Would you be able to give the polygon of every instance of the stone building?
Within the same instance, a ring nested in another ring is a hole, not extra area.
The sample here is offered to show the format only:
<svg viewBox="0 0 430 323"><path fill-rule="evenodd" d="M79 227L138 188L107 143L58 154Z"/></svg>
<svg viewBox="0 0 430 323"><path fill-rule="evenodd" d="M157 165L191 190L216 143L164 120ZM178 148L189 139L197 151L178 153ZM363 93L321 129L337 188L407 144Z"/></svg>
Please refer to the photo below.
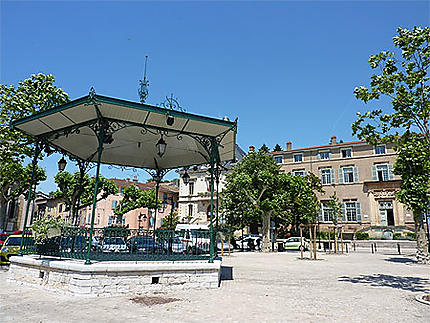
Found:
<svg viewBox="0 0 430 323"><path fill-rule="evenodd" d="M210 220L210 167L207 165L199 165L191 168L187 171L190 177L189 182L186 186L182 180L183 171L180 172L179 191L179 218L182 223L201 224L209 224ZM234 163L226 163L220 170L218 189L219 192L223 191L225 178L226 174ZM235 155L236 161L241 160L246 153L237 145L236 146ZM214 191L214 205L216 205L217 197L217 186L215 182Z"/></svg>
<svg viewBox="0 0 430 323"><path fill-rule="evenodd" d="M282 170L298 176L303 176L310 172L321 178L325 194L317 194L321 204L319 220L321 230L328 230L328 225L332 224L329 214L329 208L325 205L335 191L343 207L342 222L346 232L368 231L371 236L379 237L384 236L388 238L395 232L405 232L414 230L414 221L412 213L406 206L396 200L394 194L399 189L401 182L400 177L393 174L393 167L396 157L392 144L384 144L372 146L363 141L345 142L337 142L335 135L330 139L330 144L303 148L293 149L291 142L287 142L285 151L271 153L276 162L280 164Z"/></svg>
<svg viewBox="0 0 430 323"><path fill-rule="evenodd" d="M95 227L100 228L108 226L121 224L133 229L153 229L155 215L154 210L146 208L141 208L133 210L125 214L122 219L122 223L117 223L117 218L113 211L123 198L124 189L132 185L136 185L141 190L155 189L155 182L143 183L139 183L136 176L133 180L127 179L112 179L118 188L118 193L113 195L109 195L106 199L99 201L96 206ZM158 198L161 202L157 212L156 227L160 227L177 209L178 205L178 186L174 183L160 183ZM92 205L82 211L79 224L89 226L91 221Z"/></svg>

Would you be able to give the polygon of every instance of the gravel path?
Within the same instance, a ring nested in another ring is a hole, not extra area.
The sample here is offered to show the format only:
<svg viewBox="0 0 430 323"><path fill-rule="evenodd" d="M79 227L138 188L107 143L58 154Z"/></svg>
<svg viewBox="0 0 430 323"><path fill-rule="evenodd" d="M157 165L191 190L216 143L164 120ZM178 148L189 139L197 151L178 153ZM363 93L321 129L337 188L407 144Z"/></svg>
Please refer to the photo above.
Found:
<svg viewBox="0 0 430 323"><path fill-rule="evenodd" d="M205 320L216 322L370 322L430 322L430 306L415 301L415 295L425 292L430 293L430 266L414 264L412 255L401 256L382 252L374 255L362 252L345 255L319 255L323 259L318 261L301 260L297 259L298 253L276 253L272 254L252 253L237 253L223 259L223 266L233 267L233 280L224 281L218 290L200 290L171 292L164 294L148 294L144 298L132 300L132 297L91 298L69 296L25 286L19 286L7 281L7 273L5 268L0 269L0 322L123 322L129 320L136 322L201 322Z"/></svg>

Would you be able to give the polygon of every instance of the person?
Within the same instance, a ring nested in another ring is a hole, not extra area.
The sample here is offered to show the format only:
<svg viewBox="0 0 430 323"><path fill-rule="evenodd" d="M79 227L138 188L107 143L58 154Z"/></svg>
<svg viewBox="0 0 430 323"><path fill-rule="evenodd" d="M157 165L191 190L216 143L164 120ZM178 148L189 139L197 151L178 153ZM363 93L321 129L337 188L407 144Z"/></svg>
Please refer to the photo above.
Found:
<svg viewBox="0 0 430 323"><path fill-rule="evenodd" d="M261 239L257 239L257 250L261 251L259 250L261 250L261 245L260 247L261 243Z"/></svg>
<svg viewBox="0 0 430 323"><path fill-rule="evenodd" d="M251 238L249 238L248 241L248 247L250 250L254 250L255 248L254 240Z"/></svg>

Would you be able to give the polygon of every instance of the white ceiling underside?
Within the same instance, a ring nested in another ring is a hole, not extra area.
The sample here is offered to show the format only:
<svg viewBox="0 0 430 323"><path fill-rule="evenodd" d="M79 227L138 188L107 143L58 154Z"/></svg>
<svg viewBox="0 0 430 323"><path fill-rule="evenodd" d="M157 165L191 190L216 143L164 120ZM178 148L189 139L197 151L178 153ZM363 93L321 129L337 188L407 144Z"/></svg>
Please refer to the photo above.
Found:
<svg viewBox="0 0 430 323"><path fill-rule="evenodd" d="M208 153L202 145L190 135L217 137L222 138L219 148L220 161L234 160L235 142L235 131L233 122L199 116L142 104L105 97L97 96L98 108L102 117L119 122L132 123L113 133L113 141L110 145L105 143L101 159L101 163L142 168L163 169L208 163ZM84 160L97 161L98 140L93 130L85 124L97 119L97 113L94 105L86 105L85 97L64 105L18 121L14 125L14 127L33 137L45 137L46 141L74 156L78 157ZM161 137L156 128L168 131L163 137L167 145L165 154L160 158L156 152L156 144ZM76 125L83 125L78 131L58 136L54 132L60 132ZM166 122L168 113L174 117L174 124L170 127ZM49 133L53 134L46 137Z"/></svg>

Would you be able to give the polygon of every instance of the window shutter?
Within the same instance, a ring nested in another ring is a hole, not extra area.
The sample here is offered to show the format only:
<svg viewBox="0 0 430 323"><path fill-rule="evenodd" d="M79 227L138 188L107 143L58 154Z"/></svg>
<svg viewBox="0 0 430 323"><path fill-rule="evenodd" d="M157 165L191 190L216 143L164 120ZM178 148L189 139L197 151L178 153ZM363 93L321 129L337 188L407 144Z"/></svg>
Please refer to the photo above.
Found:
<svg viewBox="0 0 430 323"><path fill-rule="evenodd" d="M343 174L343 170L344 169L340 168L338 170L338 182L339 184L343 184L344 182Z"/></svg>
<svg viewBox="0 0 430 323"><path fill-rule="evenodd" d="M388 172L389 180L393 180L394 178L393 167L392 165L388 165Z"/></svg>
<svg viewBox="0 0 430 323"><path fill-rule="evenodd" d="M360 182L359 181L358 167L354 167L353 169L354 173L353 172L354 179L354 183Z"/></svg>
<svg viewBox="0 0 430 323"><path fill-rule="evenodd" d="M332 157L332 152L330 150L329 154L329 158L331 161Z"/></svg>
<svg viewBox="0 0 430 323"><path fill-rule="evenodd" d="M358 201L356 204L356 216L357 222L361 222L361 205Z"/></svg>
<svg viewBox="0 0 430 323"><path fill-rule="evenodd" d="M342 203L342 222L346 222L346 204L344 203Z"/></svg>
<svg viewBox="0 0 430 323"><path fill-rule="evenodd" d="M335 173L334 169L330 169L331 175L331 184L335 184Z"/></svg>
<svg viewBox="0 0 430 323"><path fill-rule="evenodd" d="M322 159L321 158L319 151L317 154L318 160Z"/></svg>
<svg viewBox="0 0 430 323"><path fill-rule="evenodd" d="M372 181L377 181L378 179L377 174L376 167L377 166L373 165L371 170L372 174Z"/></svg>
<svg viewBox="0 0 430 323"><path fill-rule="evenodd" d="M318 213L318 218L320 222L324 222L323 217L322 210L322 206L320 203L320 207Z"/></svg>

